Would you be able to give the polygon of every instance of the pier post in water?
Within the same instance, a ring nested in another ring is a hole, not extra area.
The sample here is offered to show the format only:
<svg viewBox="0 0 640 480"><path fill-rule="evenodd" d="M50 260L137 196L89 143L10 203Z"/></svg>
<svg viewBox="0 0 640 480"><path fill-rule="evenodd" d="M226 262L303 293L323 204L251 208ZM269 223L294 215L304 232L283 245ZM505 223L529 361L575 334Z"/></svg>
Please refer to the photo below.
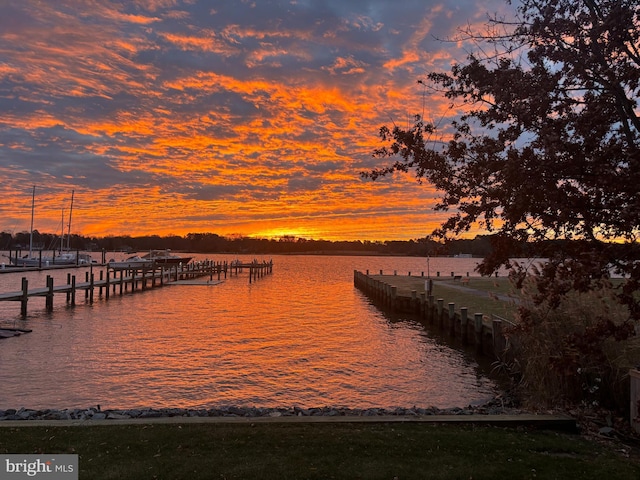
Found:
<svg viewBox="0 0 640 480"><path fill-rule="evenodd" d="M71 305L75 305L76 291L76 277L74 274L71 278Z"/></svg>
<svg viewBox="0 0 640 480"><path fill-rule="evenodd" d="M21 315L26 317L27 313L28 291L28 281L26 277L22 277L22 288L21 309Z"/></svg>
<svg viewBox="0 0 640 480"><path fill-rule="evenodd" d="M54 298L53 289L53 277L48 275L47 274L46 281L46 286L48 291L46 295L45 306L47 311L49 312L53 310L53 296Z"/></svg>

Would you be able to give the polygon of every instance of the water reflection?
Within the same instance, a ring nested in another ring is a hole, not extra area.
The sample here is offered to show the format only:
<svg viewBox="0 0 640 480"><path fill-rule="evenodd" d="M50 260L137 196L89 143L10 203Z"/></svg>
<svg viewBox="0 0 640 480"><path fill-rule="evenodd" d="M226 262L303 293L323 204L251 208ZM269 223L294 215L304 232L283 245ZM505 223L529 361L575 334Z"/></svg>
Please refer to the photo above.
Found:
<svg viewBox="0 0 640 480"><path fill-rule="evenodd" d="M246 274L215 286L169 286L131 295L117 296L70 308L57 299L53 314L44 313L31 305L26 322L34 333L0 342L0 408L23 406L34 408L69 408L100 404L105 408L156 407L212 407L229 405L270 407L287 406L315 407L328 405L355 408L408 406L435 407L462 406L492 397L496 387L471 356L449 347L415 321L387 315L376 308L353 285L353 269L419 271L424 259L372 257L275 256L274 273L249 285Z"/></svg>

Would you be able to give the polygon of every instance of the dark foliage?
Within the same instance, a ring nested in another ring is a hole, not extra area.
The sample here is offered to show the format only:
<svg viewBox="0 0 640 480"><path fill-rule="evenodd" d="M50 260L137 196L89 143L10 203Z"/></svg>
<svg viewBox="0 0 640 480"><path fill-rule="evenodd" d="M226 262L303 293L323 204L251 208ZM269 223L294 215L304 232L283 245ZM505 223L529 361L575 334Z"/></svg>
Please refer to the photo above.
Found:
<svg viewBox="0 0 640 480"><path fill-rule="evenodd" d="M506 262L523 244L548 240L572 240L546 253L552 262L542 274L552 280L561 267L567 284L554 283L554 294L563 294L563 288L590 289L614 267L629 278L619 298L628 305L632 319L640 319L640 310L633 293L638 291L640 272L637 236L640 231L640 122L638 103L640 92L640 4L635 0L521 0L517 7L517 20L511 23L493 17L490 36L467 34L471 40L491 42L495 55L469 55L465 63L454 65L449 73L433 72L428 77L439 93L467 112L451 122L449 142L434 142L437 130L419 117L411 129L381 127L380 135L386 145L375 152L376 157L397 159L391 165L362 174L373 179L399 171L415 171L417 178L427 181L443 193L435 210L452 210L451 217L432 234L438 237L461 234L477 224L495 233L493 249L479 270L487 274Z"/></svg>

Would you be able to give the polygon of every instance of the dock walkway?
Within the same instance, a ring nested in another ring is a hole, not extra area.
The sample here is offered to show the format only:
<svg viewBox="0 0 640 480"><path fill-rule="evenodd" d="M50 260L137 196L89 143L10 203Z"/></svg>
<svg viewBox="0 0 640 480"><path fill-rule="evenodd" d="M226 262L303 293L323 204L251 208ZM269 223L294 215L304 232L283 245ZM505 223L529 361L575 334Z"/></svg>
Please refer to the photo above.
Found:
<svg viewBox="0 0 640 480"><path fill-rule="evenodd" d="M95 278L93 271L85 273L85 282L77 282L75 275L67 274L67 284L59 285L54 285L54 278L48 274L45 287L29 288L27 277L22 277L21 290L4 293L0 293L0 301L16 301L21 302L21 314L26 317L28 300L34 297L46 297L46 310L50 312L53 308L53 299L56 294L66 294L66 302L75 305L77 291L84 292L89 302L93 302L94 294L96 290L108 300L110 293L121 295L128 291L135 292L175 282L185 282L208 276L210 285L216 276L219 282L224 275L225 280L228 275L238 274L243 271L249 270L249 283L273 271L273 262L253 262L244 264L223 262L202 261L181 265L153 264L149 266L136 267L123 269L110 269L107 263L106 270L99 270L99 279Z"/></svg>

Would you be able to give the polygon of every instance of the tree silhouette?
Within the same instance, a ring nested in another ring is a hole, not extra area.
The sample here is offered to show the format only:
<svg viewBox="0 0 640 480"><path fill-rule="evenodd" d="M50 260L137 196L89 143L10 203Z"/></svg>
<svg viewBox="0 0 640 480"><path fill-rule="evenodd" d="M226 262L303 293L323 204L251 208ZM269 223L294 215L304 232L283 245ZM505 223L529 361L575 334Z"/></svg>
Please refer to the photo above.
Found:
<svg viewBox="0 0 640 480"><path fill-rule="evenodd" d="M522 241L573 239L581 242L566 242L567 248L549 252L551 263L557 267L546 270L552 277L560 271L572 278L575 287L588 288L590 280L606 274L612 266L630 277L622 296L637 319L640 312L633 299L640 277L637 237L640 229L640 123L638 104L640 89L640 4L635 0L521 0L516 9L515 22L491 16L489 24L491 34L481 35L466 31L468 39L491 44L493 48L469 55L464 63L454 65L450 72L433 72L427 77L432 85L453 104L463 107L465 112L441 131L418 115L411 129L381 127L380 135L385 144L373 154L379 158L395 158L394 163L361 175L373 179L399 171L414 171L418 179L428 181L443 193L435 210L451 210L451 216L433 235L443 237L459 234L477 224L496 234L494 252L480 266L481 273L489 273L515 253L512 247ZM434 142L436 136L448 135L445 142Z"/></svg>

